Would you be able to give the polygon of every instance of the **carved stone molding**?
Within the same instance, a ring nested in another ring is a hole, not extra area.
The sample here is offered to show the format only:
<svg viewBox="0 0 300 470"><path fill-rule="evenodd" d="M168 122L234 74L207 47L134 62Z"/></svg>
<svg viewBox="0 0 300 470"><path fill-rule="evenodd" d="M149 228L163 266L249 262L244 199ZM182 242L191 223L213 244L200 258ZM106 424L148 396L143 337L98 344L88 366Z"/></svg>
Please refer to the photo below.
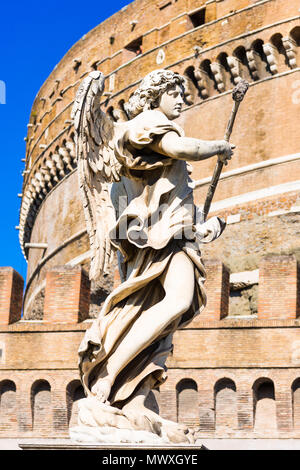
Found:
<svg viewBox="0 0 300 470"><path fill-rule="evenodd" d="M233 56L228 56L227 59L228 67L229 65L233 80L236 85L242 78L242 65L240 61L237 57Z"/></svg>
<svg viewBox="0 0 300 470"><path fill-rule="evenodd" d="M210 64L210 67L215 79L218 91L221 93L225 91L225 79L224 68L219 62L215 62Z"/></svg>
<svg viewBox="0 0 300 470"><path fill-rule="evenodd" d="M203 99L208 98L209 95L208 88L209 79L208 74L202 69L200 68L196 70L194 74L197 81L200 92Z"/></svg>
<svg viewBox="0 0 300 470"><path fill-rule="evenodd" d="M68 140L64 140L61 144L56 147L54 152L50 152L46 154L37 167L33 170L32 175L26 183L23 192L24 193L20 211L19 236L22 252L26 258L25 243L30 242L31 231L39 208L42 202L48 194L56 185L56 184L76 167L76 159L75 146L73 138L73 134L71 134Z"/></svg>
<svg viewBox="0 0 300 470"><path fill-rule="evenodd" d="M257 80L260 78L259 73L258 67L259 59L259 55L257 52L250 48L251 49L246 50L246 56L247 58L250 71L253 78L253 79Z"/></svg>
<svg viewBox="0 0 300 470"><path fill-rule="evenodd" d="M186 101L188 105L192 105L194 102L194 94L195 94L193 85L190 78L185 75L185 94L184 92L185 101Z"/></svg>
<svg viewBox="0 0 300 470"><path fill-rule="evenodd" d="M286 38L282 38L282 43L286 53L289 65L292 69L297 67L297 45L295 41L291 38L289 37L284 37Z"/></svg>
<svg viewBox="0 0 300 470"><path fill-rule="evenodd" d="M267 59L268 63L269 64L271 73L274 74L278 73L278 52L277 48L273 45L269 43L265 43L264 45L263 43L263 49Z"/></svg>

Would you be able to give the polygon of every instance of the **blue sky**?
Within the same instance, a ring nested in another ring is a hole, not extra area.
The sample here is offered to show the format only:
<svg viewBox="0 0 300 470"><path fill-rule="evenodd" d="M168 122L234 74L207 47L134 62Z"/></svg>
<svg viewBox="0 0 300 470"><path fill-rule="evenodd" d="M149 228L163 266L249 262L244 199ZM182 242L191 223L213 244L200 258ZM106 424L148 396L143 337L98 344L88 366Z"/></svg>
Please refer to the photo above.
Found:
<svg viewBox="0 0 300 470"><path fill-rule="evenodd" d="M22 172L24 164L21 160L25 154L25 145L24 138L27 133L27 125L32 104L36 94L54 67L75 42L79 40L83 35L127 4L131 0L111 0L107 2L90 0L86 2L74 0L50 1L12 1L1 2L0 19L0 80L6 84L6 104L0 104L0 120L1 196L0 266L13 266L25 279L27 266L20 249L17 229L20 200L16 195L21 192L22 184Z"/></svg>

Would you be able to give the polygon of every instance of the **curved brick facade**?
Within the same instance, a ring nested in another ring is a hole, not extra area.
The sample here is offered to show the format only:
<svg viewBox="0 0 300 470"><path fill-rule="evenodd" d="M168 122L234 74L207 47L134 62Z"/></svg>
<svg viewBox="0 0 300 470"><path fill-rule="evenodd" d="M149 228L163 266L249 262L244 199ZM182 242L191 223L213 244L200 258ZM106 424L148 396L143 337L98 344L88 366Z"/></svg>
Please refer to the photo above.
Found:
<svg viewBox="0 0 300 470"><path fill-rule="evenodd" d="M75 93L81 80L93 69L101 70L107 77L102 106L115 120L127 118L123 105L144 75L155 68L166 67L187 76L186 105L179 121L188 135L207 139L222 138L232 104L230 89L244 76L251 84L245 103L241 108L231 140L238 146L234 158L224 172L215 196L213 210L225 216L236 214L240 217L240 234L228 227L223 239L207 249L207 256L211 256L211 249L228 264L232 271L257 268L261 257L271 246L273 251L274 238L267 234L265 242L255 249L255 259L243 264L236 261L245 255L243 234L251 232L251 238L261 240L261 234L247 220L262 216L260 225L268 221L268 213L281 209L288 210L296 204L298 185L300 135L297 131L299 64L300 24L297 3L280 0L253 1L249 0L226 0L218 1L184 0L160 2L138 0L127 6L90 32L77 42L56 67L40 90L34 102L28 127L26 162L20 220L20 243L28 262L28 273L25 297L25 318L37 318L41 316L43 285L46 270L58 264L73 263L89 263L88 242L77 189L74 136L70 114ZM203 203L215 162L211 159L194 165L193 177L196 181L195 197L198 204ZM25 247L28 242L49 244L46 250ZM233 234L242 240L231 249L227 246ZM99 288L105 294L111 287L111 279L107 279ZM295 237L291 236L285 250L292 252L295 248ZM153 16L158 19L153 29ZM274 224L280 226L280 221L273 219ZM228 247L224 257L224 244Z"/></svg>
<svg viewBox="0 0 300 470"><path fill-rule="evenodd" d="M228 226L220 239L203 250L208 272L207 284L209 303L206 310L188 329L176 333L174 355L169 360L169 378L158 396L162 415L199 426L199 436L234 437L300 437L300 361L298 333L299 299L299 273L297 267L300 250L299 238L300 134L298 129L300 102L300 22L298 2L281 0L166 0L162 1L136 0L87 34L73 46L52 72L34 101L28 126L27 145L19 229L21 246L29 263L24 302L24 320L20 321L20 307L14 306L7 288L20 292L21 284L9 269L0 273L0 291L9 299L1 311L0 340L3 344L2 364L0 359L0 392L19 427L11 428L10 435L65 435L72 416L72 404L80 395L77 382L76 351L84 330L114 282L114 265L110 275L98 286L90 286L80 266L88 271L89 245L78 192L73 130L70 113L78 84L91 70L101 70L107 77L102 107L115 120L126 119L124 104L141 79L154 68L169 68L186 76L188 84L183 112L179 120L187 135L205 139L219 139L223 136L232 105L231 90L242 76L251 83L231 137L237 148L234 157L222 174L211 211L227 218ZM195 198L198 205L203 203L215 162L211 160L194 164ZM32 421L34 407L43 402L51 417L48 427L43 429ZM32 357L34 344L41 345L42 365L38 374ZM66 282L70 308L65 309L66 288L59 297L60 288ZM44 243L44 248L29 248L28 243ZM9 428L9 411L0 433ZM270 414L273 420L268 429L264 424Z"/></svg>

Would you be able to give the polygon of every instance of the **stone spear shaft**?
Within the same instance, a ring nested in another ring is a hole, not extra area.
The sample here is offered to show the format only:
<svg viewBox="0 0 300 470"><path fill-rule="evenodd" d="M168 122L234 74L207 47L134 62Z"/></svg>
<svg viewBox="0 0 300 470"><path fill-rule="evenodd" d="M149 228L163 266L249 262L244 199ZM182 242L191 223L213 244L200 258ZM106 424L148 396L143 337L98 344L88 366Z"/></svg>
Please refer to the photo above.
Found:
<svg viewBox="0 0 300 470"><path fill-rule="evenodd" d="M242 79L238 83L232 92L232 96L234 103L228 123L224 138L228 142L230 138L237 113L239 106L245 95L247 91L249 86L248 82ZM204 205L203 210L203 221L205 222L210 209L211 203L217 186L224 163L221 161L219 159L215 167L211 182L208 191Z"/></svg>

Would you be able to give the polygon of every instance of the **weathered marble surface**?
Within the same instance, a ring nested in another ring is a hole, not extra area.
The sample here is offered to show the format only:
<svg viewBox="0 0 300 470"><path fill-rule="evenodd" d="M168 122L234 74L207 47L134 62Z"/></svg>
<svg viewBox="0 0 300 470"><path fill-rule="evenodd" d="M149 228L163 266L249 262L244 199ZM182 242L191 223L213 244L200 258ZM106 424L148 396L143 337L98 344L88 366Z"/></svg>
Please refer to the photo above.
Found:
<svg viewBox="0 0 300 470"><path fill-rule="evenodd" d="M79 369L82 382L87 398L80 402L78 427L71 429L70 434L74 440L106 442L181 442L194 443L193 432L186 427L163 419L156 413L145 406L145 400L151 389L159 387L167 378L165 362L172 349L172 336L177 329L186 325L203 310L207 299L204 288L205 270L201 260L200 244L211 242L221 234L226 224L216 216L205 223L193 200L193 183L190 177L191 169L189 162L202 160L218 154L219 161L226 162L231 158L233 146L224 140L208 141L185 137L183 131L174 121L180 114L183 102L184 78L175 73L165 70L156 70L146 76L126 106L130 121L113 123L100 109L99 103L104 87L104 76L99 72L91 72L78 90L73 111L74 124L77 134L76 148L78 161L79 182L91 248L90 279L95 281L108 271L113 255L117 250L122 283L107 298L98 317L86 333L79 349Z"/></svg>

